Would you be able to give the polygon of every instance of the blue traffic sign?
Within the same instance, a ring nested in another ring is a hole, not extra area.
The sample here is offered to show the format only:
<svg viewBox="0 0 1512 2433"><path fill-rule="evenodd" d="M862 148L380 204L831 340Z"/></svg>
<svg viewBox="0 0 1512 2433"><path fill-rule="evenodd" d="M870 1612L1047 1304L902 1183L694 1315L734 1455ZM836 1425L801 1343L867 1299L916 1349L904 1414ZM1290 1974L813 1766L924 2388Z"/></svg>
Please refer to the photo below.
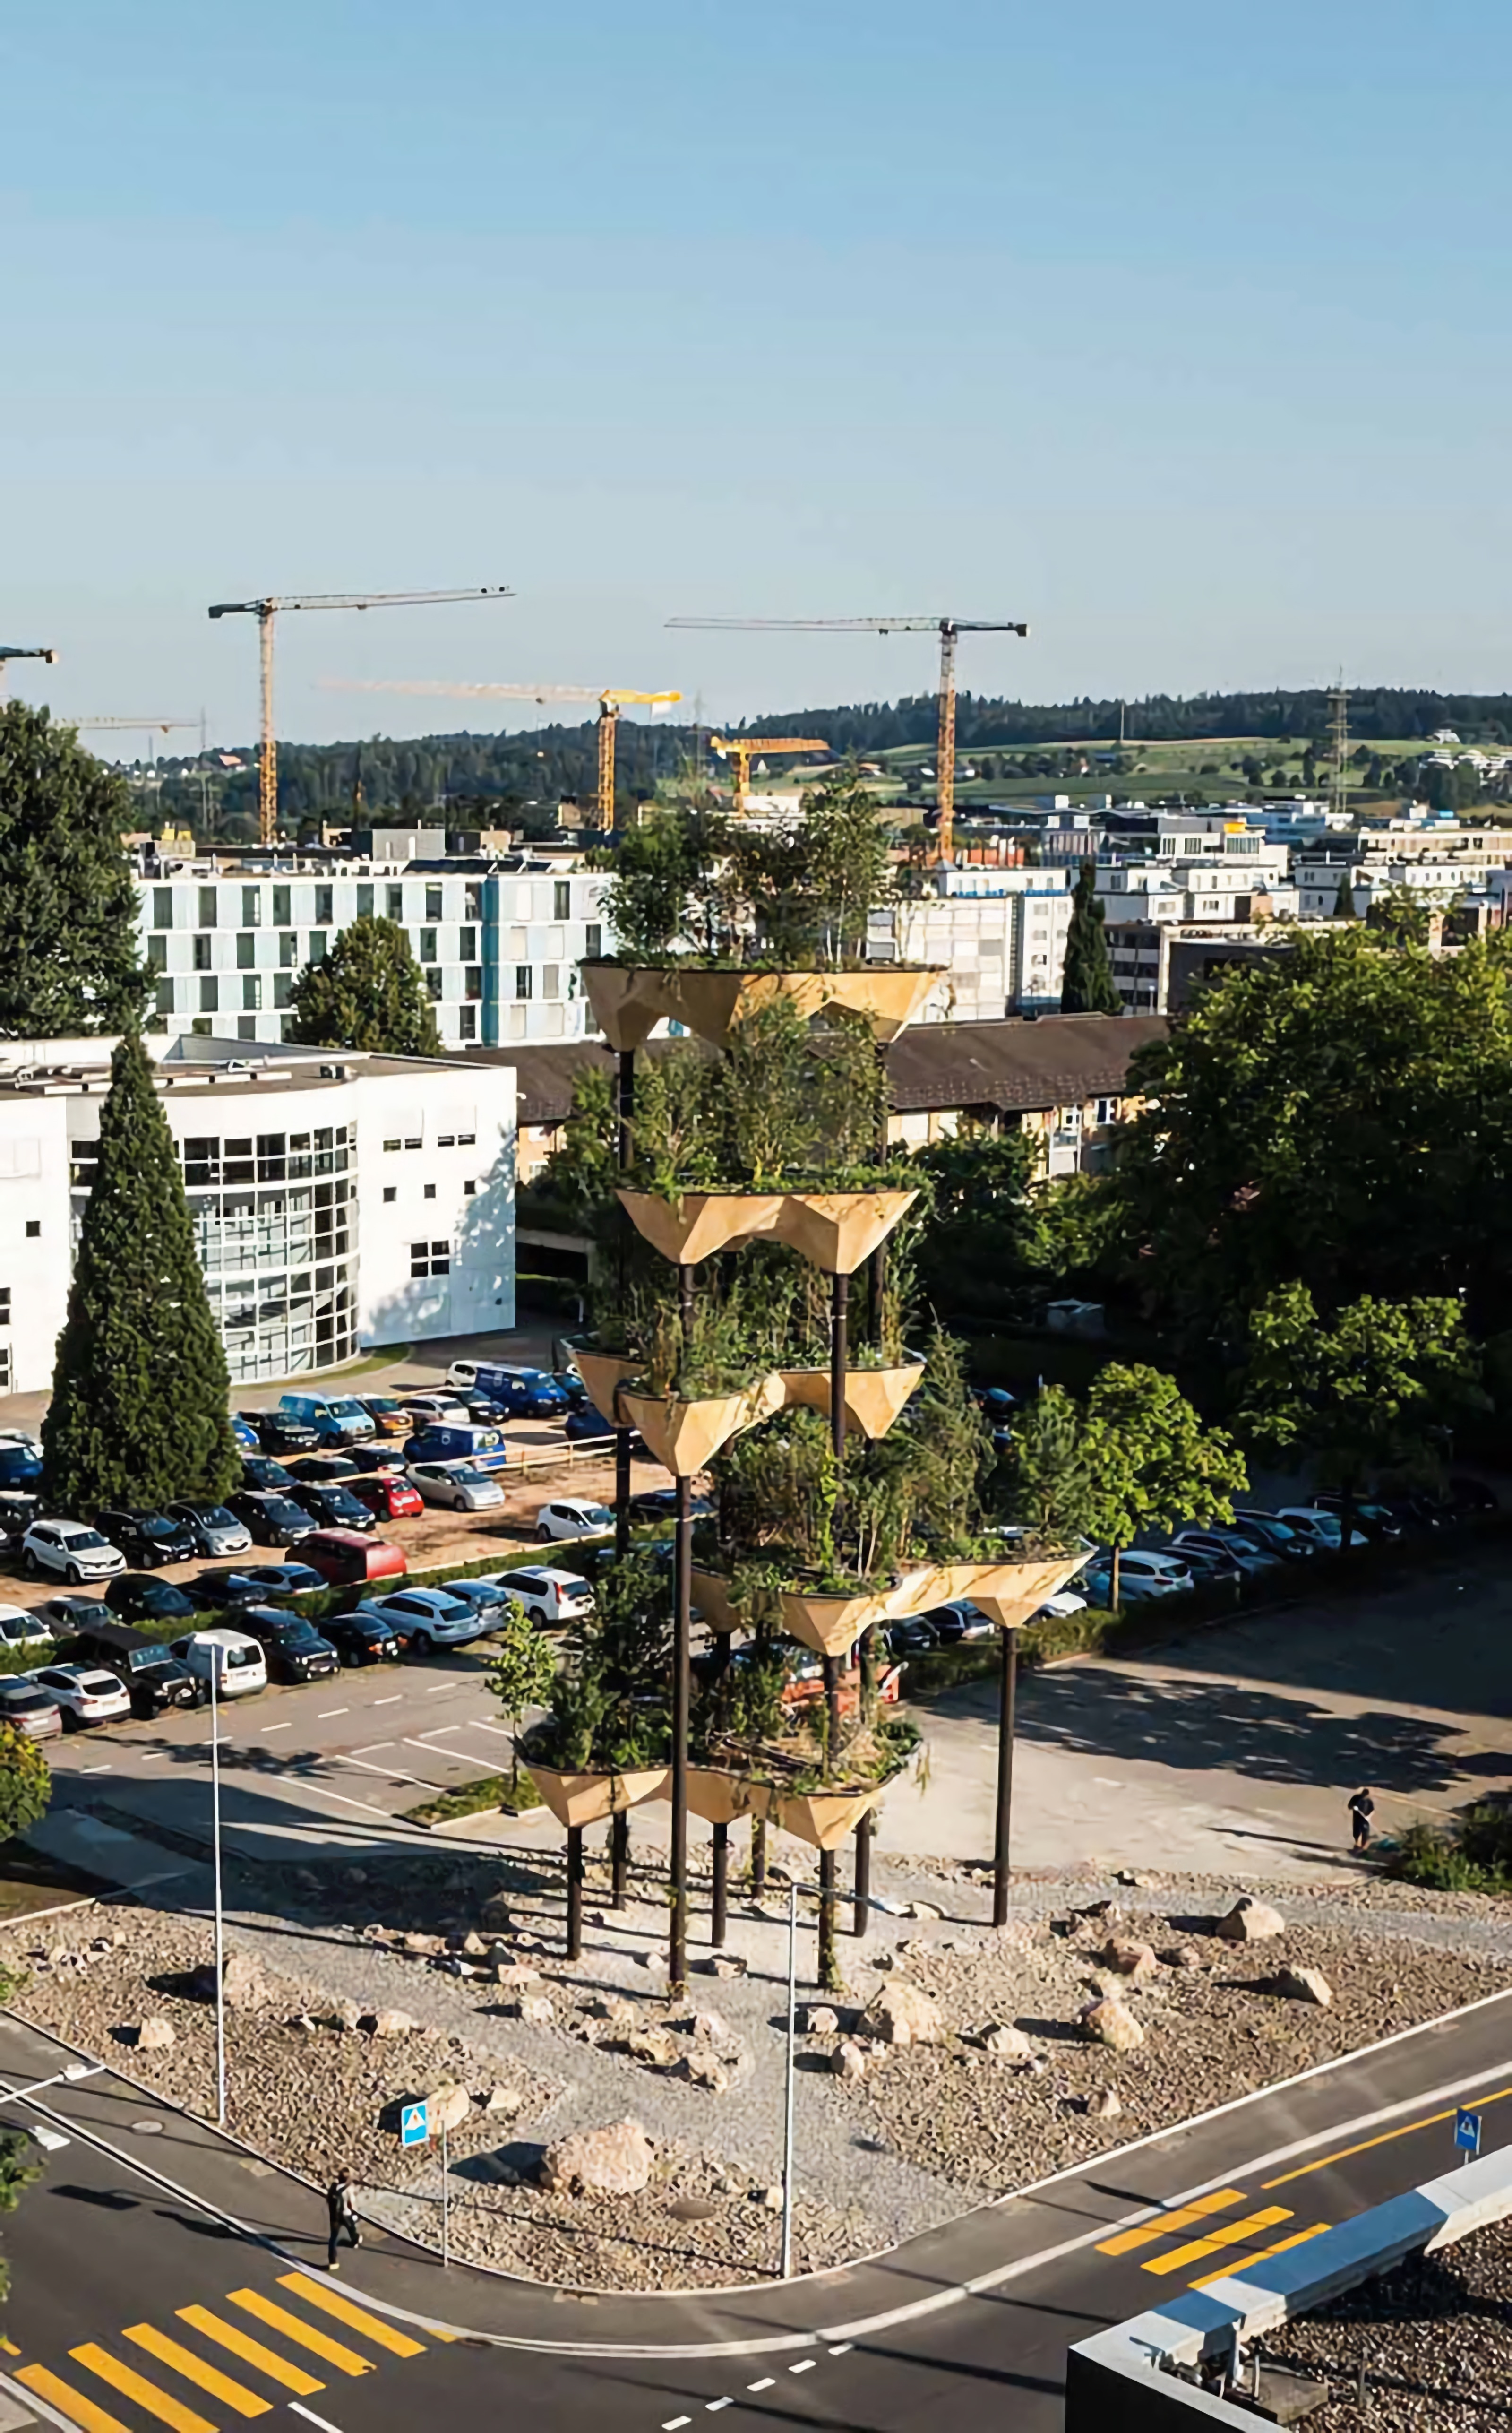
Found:
<svg viewBox="0 0 1512 2433"><path fill-rule="evenodd" d="M1482 2114L1460 2107L1455 2113L1454 2142L1456 2149L1477 2156L1480 2150L1482 2124Z"/></svg>
<svg viewBox="0 0 1512 2433"><path fill-rule="evenodd" d="M430 2134L427 2101L421 2101L404 2104L401 2108L401 2145L408 2147L427 2142Z"/></svg>

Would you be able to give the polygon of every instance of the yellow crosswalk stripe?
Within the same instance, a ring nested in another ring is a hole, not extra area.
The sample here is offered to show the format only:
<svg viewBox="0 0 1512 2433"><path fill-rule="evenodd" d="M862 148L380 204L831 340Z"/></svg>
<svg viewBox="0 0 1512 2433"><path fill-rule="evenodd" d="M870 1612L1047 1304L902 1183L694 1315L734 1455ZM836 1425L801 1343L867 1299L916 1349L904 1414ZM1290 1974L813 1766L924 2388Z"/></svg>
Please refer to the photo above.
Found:
<svg viewBox="0 0 1512 2433"><path fill-rule="evenodd" d="M85 2433L128 2433L128 2429L115 2417L88 2398L75 2390L48 2369L39 2365L29 2365L19 2369L15 2378L54 2407Z"/></svg>
<svg viewBox="0 0 1512 2433"><path fill-rule="evenodd" d="M271 2410L272 2403L256 2394L151 2325L144 2323L125 2329L124 2336L245 2417L255 2417Z"/></svg>
<svg viewBox="0 0 1512 2433"><path fill-rule="evenodd" d="M1230 2259L1220 2270L1195 2281L1192 2286L1199 2288L1230 2277L1242 2277L1253 2267L1272 2257L1306 2242L1329 2230L1332 2224L1318 2222L1250 2255Z"/></svg>
<svg viewBox="0 0 1512 2433"><path fill-rule="evenodd" d="M8 2338L0 2334L0 2350L12 2356L19 2356L22 2353L19 2347Z"/></svg>
<svg viewBox="0 0 1512 2433"><path fill-rule="evenodd" d="M424 2354L424 2344L402 2333L388 2322L369 2313L341 2294L299 2272L280 2276L280 2286L329 2313L400 2358Z"/></svg>
<svg viewBox="0 0 1512 2433"><path fill-rule="evenodd" d="M177 2310L179 2319L246 2363L300 2396L307 2397L324 2390L325 2385L300 2366L287 2361L235 2325L227 2322L201 2305L194 2305Z"/></svg>
<svg viewBox="0 0 1512 2433"><path fill-rule="evenodd" d="M228 2293L228 2302L241 2307L320 2356L329 2364L354 2377L373 2371L372 2363L301 2320L252 2288Z"/></svg>
<svg viewBox="0 0 1512 2433"><path fill-rule="evenodd" d="M1097 2244L1096 2252L1113 2256L1123 2255L1228 2207L1244 2202L1244 2191L1231 2188L1217 2191L1138 2225Z"/></svg>
<svg viewBox="0 0 1512 2433"><path fill-rule="evenodd" d="M93 2343L86 2343L70 2351L74 2359L174 2429L174 2433L217 2433L217 2429L206 2420Z"/></svg>
<svg viewBox="0 0 1512 2433"><path fill-rule="evenodd" d="M1226 2247L1240 2244L1280 2222L1295 2219L1288 2207L1270 2207L1260 2211L1236 2223L1225 2225L1222 2229L1162 2255L1146 2259L1142 2267L1146 2271L1163 2275L1176 2271Z"/></svg>

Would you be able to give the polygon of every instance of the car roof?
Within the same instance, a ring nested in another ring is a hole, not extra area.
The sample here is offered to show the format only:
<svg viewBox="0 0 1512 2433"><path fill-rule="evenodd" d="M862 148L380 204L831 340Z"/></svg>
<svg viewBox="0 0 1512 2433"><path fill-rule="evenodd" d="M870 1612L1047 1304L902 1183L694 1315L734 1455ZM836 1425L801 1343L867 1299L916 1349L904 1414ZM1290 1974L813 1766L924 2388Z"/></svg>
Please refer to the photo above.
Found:
<svg viewBox="0 0 1512 2433"><path fill-rule="evenodd" d="M234 1646L257 1642L249 1639L250 1635L233 1626L221 1625L209 1626L185 1635L190 1642L212 1642L222 1645Z"/></svg>
<svg viewBox="0 0 1512 2433"><path fill-rule="evenodd" d="M374 1547L382 1541L366 1532L346 1528L333 1527L314 1532L303 1543L319 1548L333 1547L344 1550Z"/></svg>
<svg viewBox="0 0 1512 2433"><path fill-rule="evenodd" d="M161 1646L166 1655L165 1645L128 1625L113 1621L92 1622L75 1634L81 1637L87 1636L113 1648L134 1651L152 1646Z"/></svg>
<svg viewBox="0 0 1512 2433"><path fill-rule="evenodd" d="M579 1574L555 1566L534 1567L528 1574L516 1573L515 1577L525 1576L565 1587L587 1588L590 1584Z"/></svg>

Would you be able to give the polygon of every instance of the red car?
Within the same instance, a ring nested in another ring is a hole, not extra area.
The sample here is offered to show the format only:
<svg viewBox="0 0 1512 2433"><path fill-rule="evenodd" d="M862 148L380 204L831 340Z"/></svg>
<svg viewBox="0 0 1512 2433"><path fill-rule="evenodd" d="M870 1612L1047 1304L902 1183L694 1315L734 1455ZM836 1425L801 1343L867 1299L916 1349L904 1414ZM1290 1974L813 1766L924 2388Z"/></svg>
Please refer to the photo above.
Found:
<svg viewBox="0 0 1512 2433"><path fill-rule="evenodd" d="M383 1522L420 1516L425 1508L421 1494L400 1474L378 1472L344 1481L351 1492Z"/></svg>
<svg viewBox="0 0 1512 2433"><path fill-rule="evenodd" d="M403 1550L391 1542L367 1536L362 1531L332 1528L315 1531L300 1541L300 1559L309 1563L331 1585L360 1584L402 1575L407 1572L407 1561Z"/></svg>

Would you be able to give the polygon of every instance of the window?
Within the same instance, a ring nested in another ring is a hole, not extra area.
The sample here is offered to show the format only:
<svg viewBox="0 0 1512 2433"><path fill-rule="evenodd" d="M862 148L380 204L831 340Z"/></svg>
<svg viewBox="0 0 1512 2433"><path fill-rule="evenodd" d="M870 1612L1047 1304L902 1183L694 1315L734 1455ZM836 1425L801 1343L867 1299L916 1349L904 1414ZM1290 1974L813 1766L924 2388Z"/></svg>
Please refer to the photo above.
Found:
<svg viewBox="0 0 1512 2433"><path fill-rule="evenodd" d="M586 940L585 952L587 960L597 960L602 954L602 925L597 922L590 922L586 925Z"/></svg>
<svg viewBox="0 0 1512 2433"><path fill-rule="evenodd" d="M458 1036L464 1042L476 1041L478 1035L477 1010L474 1004L463 1004L458 1011Z"/></svg>
<svg viewBox="0 0 1512 2433"><path fill-rule="evenodd" d="M439 967L427 968L424 974L428 995L432 1002L439 1003L442 997L443 975Z"/></svg>
<svg viewBox="0 0 1512 2433"><path fill-rule="evenodd" d="M218 1010L218 983L214 976L199 979L199 1003L201 1012L212 1013Z"/></svg>
<svg viewBox="0 0 1512 2433"><path fill-rule="evenodd" d="M42 1229L40 1219L28 1219L25 1223L25 1237L29 1239L40 1238Z"/></svg>
<svg viewBox="0 0 1512 2433"><path fill-rule="evenodd" d="M402 886L399 884L389 884L386 889L386 917L397 923L401 923L403 919L403 893Z"/></svg>
<svg viewBox="0 0 1512 2433"><path fill-rule="evenodd" d="M0 1288L0 1327L8 1327L11 1321L11 1287Z"/></svg>
<svg viewBox="0 0 1512 2433"><path fill-rule="evenodd" d="M255 1040L257 1033L256 1016L242 1015L237 1017L237 1036L239 1040Z"/></svg>
<svg viewBox="0 0 1512 2433"><path fill-rule="evenodd" d="M245 886L242 891L242 927L249 929L261 927L262 898L261 888L254 886Z"/></svg>
<svg viewBox="0 0 1512 2433"><path fill-rule="evenodd" d="M411 1242L411 1279L446 1275L450 1272L450 1240Z"/></svg>
<svg viewBox="0 0 1512 2433"><path fill-rule="evenodd" d="M475 1196L477 1191L477 1184L476 1180L466 1180L463 1185L464 1196L470 1197Z"/></svg>
<svg viewBox="0 0 1512 2433"><path fill-rule="evenodd" d="M166 969L166 937L150 936L147 943L147 967L150 972L161 973Z"/></svg>
<svg viewBox="0 0 1512 2433"><path fill-rule="evenodd" d="M327 937L325 932L320 930L312 930L309 934L309 961L314 964L325 961L327 950Z"/></svg>
<svg viewBox="0 0 1512 2433"><path fill-rule="evenodd" d="M98 1141L78 1139L72 1143L70 1152L70 1183L72 1188L92 1189L96 1176L98 1154Z"/></svg>
<svg viewBox="0 0 1512 2433"><path fill-rule="evenodd" d="M458 933L457 959L465 964L477 961L477 932L475 927L462 927Z"/></svg>
<svg viewBox="0 0 1512 2433"><path fill-rule="evenodd" d="M156 888L153 893L153 927L160 929L170 929L174 925L174 898L172 888Z"/></svg>
<svg viewBox="0 0 1512 2433"><path fill-rule="evenodd" d="M566 880L556 880L553 889L553 919L559 922L568 920L571 913L571 894L570 882Z"/></svg>
<svg viewBox="0 0 1512 2433"><path fill-rule="evenodd" d="M560 967L555 964L546 964L543 969L543 996L548 1000L556 1000L560 994Z"/></svg>
<svg viewBox="0 0 1512 2433"><path fill-rule="evenodd" d="M393 1203L397 1199L397 1186L389 1185L382 1188L382 1199L385 1204Z"/></svg>
<svg viewBox="0 0 1512 2433"><path fill-rule="evenodd" d="M314 918L317 924L330 925L333 923L333 887L324 885L316 887Z"/></svg>
<svg viewBox="0 0 1512 2433"><path fill-rule="evenodd" d="M423 1197L428 1199L433 1199L436 1195L436 1187L434 1183L426 1183L423 1188Z"/></svg>
<svg viewBox="0 0 1512 2433"><path fill-rule="evenodd" d="M484 889L482 881L468 880L464 885L464 918L471 923L484 920Z"/></svg>
<svg viewBox="0 0 1512 2433"><path fill-rule="evenodd" d="M1113 1123L1117 1120L1117 1099L1111 1097L1099 1097L1096 1103L1096 1122L1100 1128Z"/></svg>
<svg viewBox="0 0 1512 2433"><path fill-rule="evenodd" d="M418 959L423 965L434 964L437 961L437 933L434 927L425 927L419 931Z"/></svg>
<svg viewBox="0 0 1512 2433"><path fill-rule="evenodd" d="M256 938L248 931L238 932L236 943L236 963L239 970L250 970L256 967Z"/></svg>
<svg viewBox="0 0 1512 2433"><path fill-rule="evenodd" d="M276 927L286 928L292 925L292 891L287 885L273 887L273 924Z"/></svg>
<svg viewBox="0 0 1512 2433"><path fill-rule="evenodd" d="M443 916L443 890L439 883L427 883L425 890L425 918L427 922L439 922Z"/></svg>
<svg viewBox="0 0 1512 2433"><path fill-rule="evenodd" d="M195 934L193 943L193 966L195 971L209 971L212 963L212 941L207 935Z"/></svg>
<svg viewBox="0 0 1512 2433"><path fill-rule="evenodd" d="M172 1015L176 1009L176 995L174 981L170 978L161 978L156 982L155 996L155 1011L161 1015Z"/></svg>
<svg viewBox="0 0 1512 2433"><path fill-rule="evenodd" d="M464 973L464 995L466 1000L474 1005L482 1001L484 995L484 970L482 964L468 964Z"/></svg>
<svg viewBox="0 0 1512 2433"><path fill-rule="evenodd" d="M515 996L518 1001L529 1001L533 995L533 968L528 965L517 965L515 972Z"/></svg>
<svg viewBox="0 0 1512 2433"><path fill-rule="evenodd" d="M217 923L217 890L213 887L200 887L198 891L198 927L203 929L213 928Z"/></svg>
<svg viewBox="0 0 1512 2433"><path fill-rule="evenodd" d="M242 1000L244 1009L252 1012L261 1011L263 999L261 976L254 974L244 976L242 986Z"/></svg>
<svg viewBox="0 0 1512 2433"><path fill-rule="evenodd" d="M292 1005L293 981L286 972L280 972L274 976L273 990L273 1004L276 1010L288 1010Z"/></svg>
<svg viewBox="0 0 1512 2433"><path fill-rule="evenodd" d="M359 918L373 916L375 902L375 892L373 884L359 884L357 891L357 914Z"/></svg>
<svg viewBox="0 0 1512 2433"><path fill-rule="evenodd" d="M284 970L292 970L298 964L297 935L293 929L280 933L279 940L280 966Z"/></svg>

